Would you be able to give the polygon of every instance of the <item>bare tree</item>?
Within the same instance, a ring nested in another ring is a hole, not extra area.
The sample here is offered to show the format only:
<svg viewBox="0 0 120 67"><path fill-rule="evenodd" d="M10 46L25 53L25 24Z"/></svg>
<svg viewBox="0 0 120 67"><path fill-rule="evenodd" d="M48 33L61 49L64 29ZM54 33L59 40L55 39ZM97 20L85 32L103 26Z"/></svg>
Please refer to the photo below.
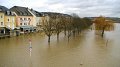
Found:
<svg viewBox="0 0 120 67"><path fill-rule="evenodd" d="M62 25L62 16L63 15L59 14L57 16L56 14L55 23L55 31L57 35L57 40L59 40L59 35L62 30L63 26Z"/></svg>
<svg viewBox="0 0 120 67"><path fill-rule="evenodd" d="M71 35L72 29L72 17L68 15L67 17L66 15L67 22L66 23L66 27L68 35L68 42Z"/></svg>
<svg viewBox="0 0 120 67"><path fill-rule="evenodd" d="M48 37L48 42L50 42L50 38L53 32L54 28L54 22L53 18L49 16L45 16L44 18L43 25L43 29L45 33Z"/></svg>
<svg viewBox="0 0 120 67"><path fill-rule="evenodd" d="M88 27L91 25L87 22L89 22L88 19L84 18L80 18L78 15L73 13L72 16L70 15L58 13L49 13L49 16L45 16L44 18L43 25L43 29L45 33L48 37L48 42L50 42L50 38L53 33L55 32L57 35L57 40L59 40L59 36L60 32L64 31L65 36L67 32L68 42L69 40L69 39L73 31L74 36L77 30L78 34L79 34L79 32L87 27Z"/></svg>
<svg viewBox="0 0 120 67"><path fill-rule="evenodd" d="M89 27L91 24L92 26L91 20L87 18L80 18L77 14L73 13L72 16L73 19L72 24L72 28L73 34L75 37L75 33L78 32L79 35L79 31L80 32L85 29Z"/></svg>
<svg viewBox="0 0 120 67"><path fill-rule="evenodd" d="M66 14L63 14L61 18L62 26L64 31L65 37L66 35L67 28L67 24L68 18L67 20Z"/></svg>

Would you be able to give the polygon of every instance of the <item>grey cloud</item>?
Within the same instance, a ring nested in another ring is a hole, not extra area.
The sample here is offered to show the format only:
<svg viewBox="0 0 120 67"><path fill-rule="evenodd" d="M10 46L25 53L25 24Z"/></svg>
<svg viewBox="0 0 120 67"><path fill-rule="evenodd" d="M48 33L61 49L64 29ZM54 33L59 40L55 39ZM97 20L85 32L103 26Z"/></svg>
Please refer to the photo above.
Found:
<svg viewBox="0 0 120 67"><path fill-rule="evenodd" d="M60 8L59 11L65 10L63 11L66 13L74 13L74 12L78 14L83 17L86 16L96 16L100 15L109 16L118 16L119 18L120 14L120 0L46 0L45 4L47 4L47 7L46 5L42 7L37 6L32 9L35 9L41 11L55 11L53 12L57 11L58 12L57 8L56 10L49 9L48 5L49 6L51 6L57 4L62 4L63 6L63 8ZM6 3L9 8L9 6L20 5L24 5L22 1L25 1L23 0L18 1L14 0L0 0L0 4L4 5L5 7ZM31 0L31 4L33 2L35 2ZM20 3L15 3L18 2ZM28 6L29 8L29 3ZM13 2L14 1L16 2ZM11 3L13 4L10 4Z"/></svg>
<svg viewBox="0 0 120 67"><path fill-rule="evenodd" d="M67 5L66 3L66 7L70 9L71 7L71 9L76 8L78 9L76 10L68 10L72 12L77 12L78 13L82 16L84 16L84 14L88 14L88 16L91 15L91 16L95 16L99 14L101 14L107 16L116 16L116 13L118 16L117 12L118 14L120 12L118 8L119 8L118 5L119 5L119 1L117 0L103 0L105 1L99 0L93 0L95 1L91 0L83 0L85 1L80 1L76 3L72 2L74 3L70 3L70 1ZM66 11L68 12L67 9Z"/></svg>
<svg viewBox="0 0 120 67"><path fill-rule="evenodd" d="M52 0L45 2L50 5L62 3L66 3L65 2L64 0ZM68 0L66 0L66 1L67 1Z"/></svg>

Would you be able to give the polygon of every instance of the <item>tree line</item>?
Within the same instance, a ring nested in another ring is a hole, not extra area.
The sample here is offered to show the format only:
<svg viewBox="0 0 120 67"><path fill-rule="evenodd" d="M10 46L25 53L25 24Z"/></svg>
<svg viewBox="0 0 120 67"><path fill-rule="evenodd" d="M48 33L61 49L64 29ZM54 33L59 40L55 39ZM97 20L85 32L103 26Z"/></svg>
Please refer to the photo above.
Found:
<svg viewBox="0 0 120 67"><path fill-rule="evenodd" d="M48 42L50 42L50 38L52 34L56 34L57 36L57 40L59 40L59 34L62 32L64 32L64 35L68 37L68 41L71 35L72 35L76 36L74 35L78 34L83 30L91 26L89 25L92 25L92 21L90 19L86 18L81 18L76 14L74 13L70 15L66 14L56 13L46 13L48 14L43 14L45 15L43 20L42 25L43 30L48 37Z"/></svg>

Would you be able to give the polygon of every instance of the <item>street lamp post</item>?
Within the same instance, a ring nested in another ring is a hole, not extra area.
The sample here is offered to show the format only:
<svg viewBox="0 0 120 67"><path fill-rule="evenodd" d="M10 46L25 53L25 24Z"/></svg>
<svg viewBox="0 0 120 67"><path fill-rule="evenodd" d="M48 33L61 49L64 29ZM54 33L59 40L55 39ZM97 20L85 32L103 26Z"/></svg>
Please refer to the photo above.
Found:
<svg viewBox="0 0 120 67"><path fill-rule="evenodd" d="M30 38L29 40L29 46L30 58L30 67L32 67L32 61L31 57L32 47L32 43Z"/></svg>
<svg viewBox="0 0 120 67"><path fill-rule="evenodd" d="M29 41L29 45L30 57L31 57L32 48L32 44L30 38Z"/></svg>

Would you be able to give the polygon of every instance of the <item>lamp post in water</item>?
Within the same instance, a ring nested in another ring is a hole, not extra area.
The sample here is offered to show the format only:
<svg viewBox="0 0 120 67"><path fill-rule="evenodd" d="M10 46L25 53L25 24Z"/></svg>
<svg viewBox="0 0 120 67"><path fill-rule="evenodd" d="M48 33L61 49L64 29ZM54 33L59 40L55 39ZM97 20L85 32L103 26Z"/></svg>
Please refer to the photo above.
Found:
<svg viewBox="0 0 120 67"><path fill-rule="evenodd" d="M30 38L29 40L29 46L30 58L30 67L32 67L32 61L31 57L32 47L32 43Z"/></svg>
<svg viewBox="0 0 120 67"><path fill-rule="evenodd" d="M31 58L32 46L31 39L29 39L29 46L30 56Z"/></svg>

